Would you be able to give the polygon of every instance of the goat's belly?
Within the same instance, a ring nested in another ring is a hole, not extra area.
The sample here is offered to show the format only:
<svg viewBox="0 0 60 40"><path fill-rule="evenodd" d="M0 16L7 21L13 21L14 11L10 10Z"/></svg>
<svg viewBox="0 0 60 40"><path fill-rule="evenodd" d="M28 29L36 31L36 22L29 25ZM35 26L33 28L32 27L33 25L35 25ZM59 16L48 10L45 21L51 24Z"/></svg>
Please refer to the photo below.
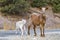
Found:
<svg viewBox="0 0 60 40"><path fill-rule="evenodd" d="M40 22L38 21L39 22L35 21L31 23L35 24L33 25L40 25Z"/></svg>
<svg viewBox="0 0 60 40"><path fill-rule="evenodd" d="M21 28L23 27L23 24L16 24L16 27Z"/></svg>

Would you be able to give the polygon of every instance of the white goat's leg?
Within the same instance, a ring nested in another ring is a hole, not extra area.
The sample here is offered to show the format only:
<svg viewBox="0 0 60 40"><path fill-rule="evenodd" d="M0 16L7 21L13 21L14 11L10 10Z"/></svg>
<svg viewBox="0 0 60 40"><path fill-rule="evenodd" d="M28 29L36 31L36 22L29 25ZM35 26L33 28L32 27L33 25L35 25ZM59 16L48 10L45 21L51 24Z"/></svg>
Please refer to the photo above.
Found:
<svg viewBox="0 0 60 40"><path fill-rule="evenodd" d="M20 29L21 29L21 35L23 35L24 28L23 27L22 25Z"/></svg>
<svg viewBox="0 0 60 40"><path fill-rule="evenodd" d="M24 27L24 31L27 35L27 32L25 26Z"/></svg>
<svg viewBox="0 0 60 40"><path fill-rule="evenodd" d="M16 33L17 35L18 31L17 33L18 29L15 30L17 30Z"/></svg>
<svg viewBox="0 0 60 40"><path fill-rule="evenodd" d="M18 25L16 28L16 35L18 33L19 29Z"/></svg>
<svg viewBox="0 0 60 40"><path fill-rule="evenodd" d="M25 25L23 29L25 30Z"/></svg>
<svg viewBox="0 0 60 40"><path fill-rule="evenodd" d="M24 33L22 28L21 30L21 34L23 37L23 33Z"/></svg>

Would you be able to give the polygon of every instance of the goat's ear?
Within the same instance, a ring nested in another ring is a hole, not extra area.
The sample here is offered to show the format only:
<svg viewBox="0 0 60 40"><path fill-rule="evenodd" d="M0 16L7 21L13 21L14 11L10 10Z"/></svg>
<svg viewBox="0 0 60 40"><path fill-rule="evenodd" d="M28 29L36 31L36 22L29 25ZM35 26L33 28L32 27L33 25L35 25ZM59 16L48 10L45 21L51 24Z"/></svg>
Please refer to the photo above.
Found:
<svg viewBox="0 0 60 40"><path fill-rule="evenodd" d="M49 7L46 7L46 11L48 8Z"/></svg>
<svg viewBox="0 0 60 40"><path fill-rule="evenodd" d="M43 8L39 7L40 10Z"/></svg>

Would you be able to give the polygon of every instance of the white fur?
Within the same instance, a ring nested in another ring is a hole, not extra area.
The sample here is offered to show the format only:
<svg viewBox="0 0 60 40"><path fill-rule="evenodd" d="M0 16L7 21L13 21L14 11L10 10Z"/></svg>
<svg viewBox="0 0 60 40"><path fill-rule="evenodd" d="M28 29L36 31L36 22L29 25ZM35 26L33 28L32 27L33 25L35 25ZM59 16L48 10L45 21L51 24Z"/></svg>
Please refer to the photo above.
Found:
<svg viewBox="0 0 60 40"><path fill-rule="evenodd" d="M35 15L39 16L39 14L38 13L34 13L31 15Z"/></svg>
<svg viewBox="0 0 60 40"><path fill-rule="evenodd" d="M42 12L45 12L45 9L47 8L43 7L42 8Z"/></svg>
<svg viewBox="0 0 60 40"><path fill-rule="evenodd" d="M16 22L16 30L20 28L22 33L22 36L25 29L26 20L25 19L21 19L23 20Z"/></svg>

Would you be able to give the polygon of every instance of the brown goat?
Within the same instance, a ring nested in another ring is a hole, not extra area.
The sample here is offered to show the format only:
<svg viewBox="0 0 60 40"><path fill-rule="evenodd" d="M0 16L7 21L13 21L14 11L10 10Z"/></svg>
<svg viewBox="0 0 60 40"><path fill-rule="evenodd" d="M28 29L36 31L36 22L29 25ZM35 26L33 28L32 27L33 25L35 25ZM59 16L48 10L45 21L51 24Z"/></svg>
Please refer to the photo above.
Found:
<svg viewBox="0 0 60 40"><path fill-rule="evenodd" d="M33 30L34 28L35 37L36 35L36 31L35 30L38 24L39 27L40 25L41 36L45 36L44 33L44 27L46 19L45 15L41 14L35 15L36 14L32 15L31 16L31 20L34 27ZM30 24L28 27L28 33L30 36L29 30L30 32Z"/></svg>
<svg viewBox="0 0 60 40"><path fill-rule="evenodd" d="M36 30L35 30L38 24L39 27L40 25L40 29L41 35L43 38L45 36L44 32L44 28L46 20L46 15L42 14L45 12L41 13L37 14L39 13L32 13L30 19L31 17L31 23L32 23L34 27L33 27L35 35L36 37ZM30 35L30 31L29 33L31 25L29 25L28 28L28 35ZM43 9L43 11L44 11L44 10Z"/></svg>

